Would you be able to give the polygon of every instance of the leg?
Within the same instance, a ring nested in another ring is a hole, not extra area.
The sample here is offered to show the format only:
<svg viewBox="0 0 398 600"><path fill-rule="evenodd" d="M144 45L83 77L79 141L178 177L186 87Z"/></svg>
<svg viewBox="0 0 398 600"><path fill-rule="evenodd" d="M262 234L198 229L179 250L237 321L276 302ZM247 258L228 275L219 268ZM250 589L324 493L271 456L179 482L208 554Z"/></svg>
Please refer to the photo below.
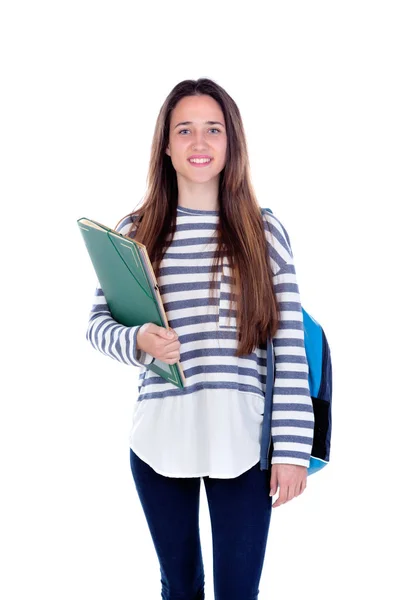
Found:
<svg viewBox="0 0 398 600"><path fill-rule="evenodd" d="M130 447L130 464L136 487L147 521L160 565L162 592L162 600L204 600L204 571L199 532L199 520L200 478L173 478L160 475L134 453Z"/></svg>
<svg viewBox="0 0 398 600"><path fill-rule="evenodd" d="M213 571L215 600L257 600L264 559L272 508L272 499L269 495L270 487L270 470L261 471L259 462L256 465L238 477L229 479L203 477L207 496L212 527L213 547Z"/></svg>

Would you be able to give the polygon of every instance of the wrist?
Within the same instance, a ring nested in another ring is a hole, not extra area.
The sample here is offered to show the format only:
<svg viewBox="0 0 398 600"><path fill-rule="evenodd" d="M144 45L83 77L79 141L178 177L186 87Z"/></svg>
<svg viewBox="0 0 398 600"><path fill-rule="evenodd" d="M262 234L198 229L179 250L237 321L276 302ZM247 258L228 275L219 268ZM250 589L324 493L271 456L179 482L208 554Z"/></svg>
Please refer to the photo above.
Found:
<svg viewBox="0 0 398 600"><path fill-rule="evenodd" d="M140 330L141 326L140 326L137 331L136 342L136 346L137 350L142 350L141 346L140 345Z"/></svg>

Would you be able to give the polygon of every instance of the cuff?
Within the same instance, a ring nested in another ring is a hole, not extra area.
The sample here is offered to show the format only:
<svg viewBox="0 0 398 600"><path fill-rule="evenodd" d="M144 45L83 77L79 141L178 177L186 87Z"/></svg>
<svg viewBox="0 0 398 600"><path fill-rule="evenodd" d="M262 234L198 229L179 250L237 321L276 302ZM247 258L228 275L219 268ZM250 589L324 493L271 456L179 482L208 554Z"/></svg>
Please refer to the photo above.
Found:
<svg viewBox="0 0 398 600"><path fill-rule="evenodd" d="M310 463L310 459L299 458L295 457L272 457L271 460L271 464L287 464L303 466L309 468Z"/></svg>
<svg viewBox="0 0 398 600"><path fill-rule="evenodd" d="M141 350L137 350L136 353L136 359L137 361L143 363L141 364L147 365L151 364L155 359L156 358L151 355Z"/></svg>
<svg viewBox="0 0 398 600"><path fill-rule="evenodd" d="M137 337L138 331L141 326L135 326L131 328L132 334L131 350L132 358L132 362L138 366L146 366L152 363L156 359L152 355L142 350L137 348Z"/></svg>

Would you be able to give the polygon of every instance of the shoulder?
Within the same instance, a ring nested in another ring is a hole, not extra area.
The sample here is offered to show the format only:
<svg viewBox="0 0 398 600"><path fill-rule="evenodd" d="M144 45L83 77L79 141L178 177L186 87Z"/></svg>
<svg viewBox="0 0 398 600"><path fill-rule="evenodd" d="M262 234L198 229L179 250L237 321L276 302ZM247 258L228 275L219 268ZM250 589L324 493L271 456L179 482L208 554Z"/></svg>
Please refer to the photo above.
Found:
<svg viewBox="0 0 398 600"><path fill-rule="evenodd" d="M129 214L123 217L122 217L114 228L117 232L127 236L133 231L134 227L133 227L135 222L138 218L138 215L135 215Z"/></svg>
<svg viewBox="0 0 398 600"><path fill-rule="evenodd" d="M288 233L284 225L278 217L277 218L273 212L271 212L265 208L261 208L264 230L269 247L270 255L273 260L277 264L279 268L294 258Z"/></svg>

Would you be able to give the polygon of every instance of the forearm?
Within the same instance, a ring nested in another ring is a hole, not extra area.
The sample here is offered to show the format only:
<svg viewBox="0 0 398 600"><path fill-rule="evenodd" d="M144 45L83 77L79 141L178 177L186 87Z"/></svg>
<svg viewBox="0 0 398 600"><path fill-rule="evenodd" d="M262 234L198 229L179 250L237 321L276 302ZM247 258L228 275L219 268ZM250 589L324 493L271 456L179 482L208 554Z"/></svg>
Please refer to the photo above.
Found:
<svg viewBox="0 0 398 600"><path fill-rule="evenodd" d="M96 289L93 303L86 332L86 338L96 350L107 356L122 363L141 367L149 364L154 361L154 357L146 353L140 349L137 343L137 336L140 326L134 326L130 327L122 325L113 319L108 305L102 290L98 284Z"/></svg>
<svg viewBox="0 0 398 600"><path fill-rule="evenodd" d="M274 284L280 312L280 322L277 334L274 338L275 368L275 377L271 429L271 433L274 447L271 464L284 463L309 466L313 440L314 416L308 381L308 364L305 352L303 318L299 292L294 265L292 259L282 267L274 277Z"/></svg>

